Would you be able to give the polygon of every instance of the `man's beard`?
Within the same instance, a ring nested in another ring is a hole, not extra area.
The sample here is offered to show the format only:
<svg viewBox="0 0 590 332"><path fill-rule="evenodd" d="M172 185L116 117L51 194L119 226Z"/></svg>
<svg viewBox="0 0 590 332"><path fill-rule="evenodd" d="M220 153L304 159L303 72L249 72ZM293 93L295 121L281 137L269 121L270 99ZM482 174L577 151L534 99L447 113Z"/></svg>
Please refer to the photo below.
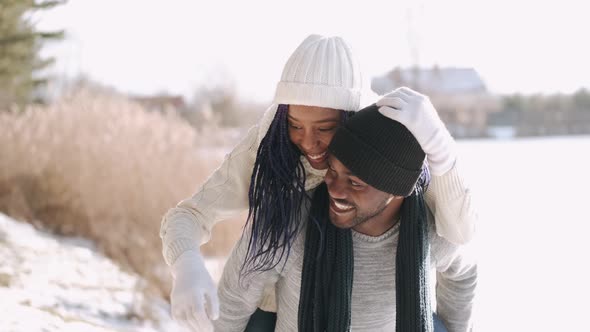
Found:
<svg viewBox="0 0 590 332"><path fill-rule="evenodd" d="M350 228L356 227L357 226L363 223L368 221L373 218L381 214L385 209L390 202L391 202L392 198L388 198L384 200L373 210L361 214L357 214L353 219L351 224L352 224ZM357 211L359 211L358 208Z"/></svg>

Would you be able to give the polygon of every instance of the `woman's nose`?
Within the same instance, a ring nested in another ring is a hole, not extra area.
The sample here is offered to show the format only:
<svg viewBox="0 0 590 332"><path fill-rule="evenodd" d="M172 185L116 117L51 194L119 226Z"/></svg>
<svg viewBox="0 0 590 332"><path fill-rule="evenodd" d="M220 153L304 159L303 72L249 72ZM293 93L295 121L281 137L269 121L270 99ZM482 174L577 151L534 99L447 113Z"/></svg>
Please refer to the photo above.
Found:
<svg viewBox="0 0 590 332"><path fill-rule="evenodd" d="M301 139L301 143L300 143L303 149L307 151L311 151L317 146L319 141L318 140L316 136L316 135L311 132L306 132Z"/></svg>

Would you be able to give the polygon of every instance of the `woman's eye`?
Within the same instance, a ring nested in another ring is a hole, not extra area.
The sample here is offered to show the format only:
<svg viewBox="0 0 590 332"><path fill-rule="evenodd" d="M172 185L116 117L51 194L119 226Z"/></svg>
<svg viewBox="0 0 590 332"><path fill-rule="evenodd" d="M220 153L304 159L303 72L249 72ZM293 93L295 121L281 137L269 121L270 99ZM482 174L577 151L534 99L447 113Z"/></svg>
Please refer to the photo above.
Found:
<svg viewBox="0 0 590 332"><path fill-rule="evenodd" d="M335 127L331 127L327 128L319 128L318 130L321 132L328 132L333 130L337 128Z"/></svg>
<svg viewBox="0 0 590 332"><path fill-rule="evenodd" d="M351 180L350 183L353 187L358 187L356 188L361 187L362 187L362 184L359 183Z"/></svg>
<svg viewBox="0 0 590 332"><path fill-rule="evenodd" d="M294 129L301 129L301 127L294 125L296 124L290 123L289 122L289 126Z"/></svg>

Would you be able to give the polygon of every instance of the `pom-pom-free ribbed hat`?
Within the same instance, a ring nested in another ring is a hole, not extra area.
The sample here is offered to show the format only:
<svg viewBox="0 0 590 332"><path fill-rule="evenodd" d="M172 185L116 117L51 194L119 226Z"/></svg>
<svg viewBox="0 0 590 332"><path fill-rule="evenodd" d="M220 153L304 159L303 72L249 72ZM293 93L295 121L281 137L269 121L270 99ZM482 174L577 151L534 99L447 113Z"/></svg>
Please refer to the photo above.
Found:
<svg viewBox="0 0 590 332"><path fill-rule="evenodd" d="M301 43L290 57L284 67L280 81L277 85L275 94L274 103L279 104L315 106L351 111L357 111L360 107L361 89L362 85L359 64L352 51L351 47L340 37L327 37L319 35L310 35Z"/></svg>

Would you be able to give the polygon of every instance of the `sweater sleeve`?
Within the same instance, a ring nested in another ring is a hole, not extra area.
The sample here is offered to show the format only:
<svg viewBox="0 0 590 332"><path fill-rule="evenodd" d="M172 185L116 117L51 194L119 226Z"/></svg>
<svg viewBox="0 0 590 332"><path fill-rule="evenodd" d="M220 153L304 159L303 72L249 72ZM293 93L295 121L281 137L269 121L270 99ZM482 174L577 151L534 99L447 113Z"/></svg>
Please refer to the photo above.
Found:
<svg viewBox="0 0 590 332"><path fill-rule="evenodd" d="M468 242L473 238L478 220L478 215L475 207L472 203L472 198L471 191L466 182L461 175L456 162L454 166L446 173L441 176L432 176L430 184L425 194L425 201L435 217L437 234L451 242L457 244L464 244Z"/></svg>
<svg viewBox="0 0 590 332"><path fill-rule="evenodd" d="M246 137L227 155L222 163L204 183L193 196L182 201L175 207L167 211L162 220L160 230L160 236L162 240L163 255L167 264L171 265L184 251L193 249L198 250L201 244L206 243L209 239L212 228L217 222L234 216L248 208L248 191L253 167L258 147L259 126L254 126L248 132Z"/></svg>
<svg viewBox="0 0 590 332"><path fill-rule="evenodd" d="M473 313L477 282L477 265L474 256L474 245L473 241L466 245L456 245L439 236L434 233L432 242L431 253L435 262L437 272L436 277L436 303L437 313L444 323L449 332L465 332L473 330Z"/></svg>
<svg viewBox="0 0 590 332"><path fill-rule="evenodd" d="M234 248L225 266L219 284L218 291L220 307L220 317L214 323L215 331L244 331L250 317L263 302L268 300L268 289L273 290L271 295L275 301L282 298L296 299L296 303L291 302L283 307L283 315L298 315L297 309L289 311L289 308L298 308L299 288L294 295L289 293L295 289L287 287L274 294L275 286L278 281L296 271L301 272L302 257L304 253L306 230L308 226L309 209L311 201L305 200L301 208L300 222L294 239L290 251L277 255L277 265L267 271L259 271L240 275L240 271L246 258L251 230L250 226L245 229L242 236ZM313 195L313 191L308 191L309 196ZM270 311L277 311L275 307ZM296 282L301 282L299 277Z"/></svg>
<svg viewBox="0 0 590 332"><path fill-rule="evenodd" d="M265 271L247 273L240 275L241 268L245 260L246 256L250 233L250 229L248 228L235 246L226 264L221 278L219 283L218 292L220 304L220 315L218 319L213 322L215 331L244 331L251 316L264 298L265 289L269 285L274 285L278 281L280 274L276 268Z"/></svg>

